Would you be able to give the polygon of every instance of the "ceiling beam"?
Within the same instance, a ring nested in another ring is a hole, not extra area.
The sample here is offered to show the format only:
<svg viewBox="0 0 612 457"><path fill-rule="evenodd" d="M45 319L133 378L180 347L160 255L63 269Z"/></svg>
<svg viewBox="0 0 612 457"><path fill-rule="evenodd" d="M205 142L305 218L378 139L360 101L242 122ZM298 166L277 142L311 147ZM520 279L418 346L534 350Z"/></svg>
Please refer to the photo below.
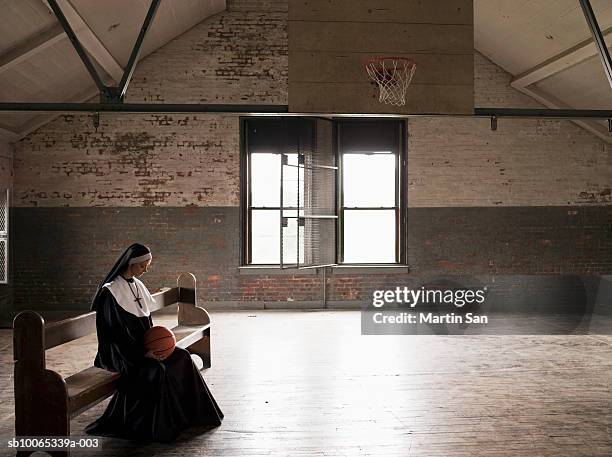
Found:
<svg viewBox="0 0 612 457"><path fill-rule="evenodd" d="M536 83L567 69L597 55L599 51L593 39L589 38L537 65L529 70L515 77L510 83L513 88L532 98L550 109L573 109L572 107L554 96L537 87ZM596 121L575 119L573 122L593 134L607 143L612 143L612 135L602 123ZM612 37L612 26L601 33L603 37Z"/></svg>
<svg viewBox="0 0 612 457"><path fill-rule="evenodd" d="M608 51L607 46L589 0L579 0L586 20L599 53L605 73L611 88L612 88L612 60Z"/></svg>
<svg viewBox="0 0 612 457"><path fill-rule="evenodd" d="M66 38L66 36L60 24L56 24L41 33L30 38L24 42L0 56L0 73L6 71L31 57L49 47Z"/></svg>
<svg viewBox="0 0 612 457"><path fill-rule="evenodd" d="M123 70L86 22L80 15L70 0L56 0L56 1L67 21L70 25L76 36L83 47L96 62L103 68L105 72L111 76L114 82L119 82L123 75ZM50 7L46 1L42 0L46 5Z"/></svg>
<svg viewBox="0 0 612 457"><path fill-rule="evenodd" d="M517 87L518 90L551 109L571 109L573 108L552 95L547 93L544 91L533 86L529 87ZM574 119L573 122L593 134L607 143L612 144L612 135L603 124L589 120L580 120Z"/></svg>
<svg viewBox="0 0 612 457"><path fill-rule="evenodd" d="M39 128L47 124L62 114L60 113L44 113L31 119L19 127L18 139L22 139ZM80 103L86 102L98 96L99 92L96 86L92 85L68 99L69 102Z"/></svg>
<svg viewBox="0 0 612 457"><path fill-rule="evenodd" d="M71 113L87 112L94 113L112 112L119 113L221 113L272 114L276 115L288 113L288 105L272 105L216 104L182 103L176 104L154 103L124 103L120 102L110 103L50 102L0 102L0 112L48 112Z"/></svg>
<svg viewBox="0 0 612 457"><path fill-rule="evenodd" d="M118 97L121 101L124 99L126 92L134 71L137 62L142 49L142 44L155 17L161 0L152 0L148 11L138 36L133 48L127 65L118 87L119 94Z"/></svg>
<svg viewBox="0 0 612 457"><path fill-rule="evenodd" d="M106 88L97 70L90 59L89 56L82 46L70 24L63 13L56 0L47 0L53 11L68 37L89 74L96 84L101 94L106 93Z"/></svg>
<svg viewBox="0 0 612 457"><path fill-rule="evenodd" d="M589 38L563 52L558 54L516 77L512 80L511 85L516 88L525 87L562 71L581 62L598 54L598 50L591 38ZM601 33L604 37L608 36L612 38L612 26Z"/></svg>

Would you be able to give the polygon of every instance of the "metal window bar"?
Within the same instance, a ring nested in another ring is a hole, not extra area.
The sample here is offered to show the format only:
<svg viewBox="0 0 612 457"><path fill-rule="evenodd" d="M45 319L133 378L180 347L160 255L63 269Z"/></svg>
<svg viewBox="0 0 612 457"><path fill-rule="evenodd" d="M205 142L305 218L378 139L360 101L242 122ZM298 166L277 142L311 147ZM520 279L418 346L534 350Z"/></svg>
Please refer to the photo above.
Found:
<svg viewBox="0 0 612 457"><path fill-rule="evenodd" d="M338 218L335 209L335 176L337 167L326 166L318 167L316 165L306 166L303 159L297 167L298 173L297 191L300 201L299 211L293 217L297 219L295 227L297 231L295 235L299 241L297 252L297 268L314 268L332 265L336 265L336 226Z"/></svg>
<svg viewBox="0 0 612 457"><path fill-rule="evenodd" d="M281 163L281 206L280 211L281 215L280 226L280 269L293 268L297 268L299 259L303 248L303 225L300 224L298 216L303 210L303 195L300 191L300 183L299 179L292 179L295 175L299 175L299 169L288 163L289 157L283 153Z"/></svg>
<svg viewBox="0 0 612 457"><path fill-rule="evenodd" d="M332 141L332 123L328 120L301 119L286 129L288 133L283 145L283 158L281 162L281 181L280 268L315 268L337 264L336 259L336 229L338 220L336 198L336 189L337 169ZM288 204L298 206L290 208Z"/></svg>
<svg viewBox="0 0 612 457"><path fill-rule="evenodd" d="M282 154L281 157L280 189L280 210L279 243L280 247L279 258L279 268L282 269L284 268L284 256L283 229L285 225L286 221L284 217L284 169L286 164L287 158L286 154Z"/></svg>
<svg viewBox="0 0 612 457"><path fill-rule="evenodd" d="M9 188L0 189L0 284L8 284L8 261L9 247L8 243L9 221Z"/></svg>
<svg viewBox="0 0 612 457"><path fill-rule="evenodd" d="M333 144L333 124L329 120L317 119L313 123L314 129L303 149L298 165L304 172L298 174L298 180L303 177L300 188L303 194L303 210L298 216L298 226L303 226L303 256L298 258L298 268L318 268L337 264L336 250L338 215L336 197L336 183L338 171Z"/></svg>

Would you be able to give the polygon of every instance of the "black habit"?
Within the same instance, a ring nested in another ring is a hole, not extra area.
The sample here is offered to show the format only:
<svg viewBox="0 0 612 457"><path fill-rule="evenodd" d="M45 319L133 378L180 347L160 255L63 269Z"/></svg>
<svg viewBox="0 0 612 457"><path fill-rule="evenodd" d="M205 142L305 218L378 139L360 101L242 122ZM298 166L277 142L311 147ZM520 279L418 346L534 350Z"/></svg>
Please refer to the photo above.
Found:
<svg viewBox="0 0 612 457"><path fill-rule="evenodd" d="M160 361L146 357L143 342L144 333L153 325L147 303L153 299L143 283L136 278L125 279L119 274L109 283L105 284L98 290L92 308L96 310L96 321L98 341L98 351L94 365L100 368L121 373L118 388L103 415L86 428L86 432L94 435L111 436L146 441L168 442L174 440L181 431L191 426L201 425L220 426L223 415L191 357L188 351L177 347L167 359Z"/></svg>

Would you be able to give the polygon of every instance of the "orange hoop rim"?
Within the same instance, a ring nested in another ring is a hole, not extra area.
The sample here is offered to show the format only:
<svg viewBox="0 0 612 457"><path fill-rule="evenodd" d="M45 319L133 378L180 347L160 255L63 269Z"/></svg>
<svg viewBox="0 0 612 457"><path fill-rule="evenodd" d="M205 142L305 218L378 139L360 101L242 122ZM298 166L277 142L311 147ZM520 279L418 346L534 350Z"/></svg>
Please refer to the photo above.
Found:
<svg viewBox="0 0 612 457"><path fill-rule="evenodd" d="M378 56L376 57L372 57L368 59L365 65L374 64L378 64L385 61L389 60L402 61L408 63L409 65L413 65L416 66L416 62L415 59L407 57L395 56Z"/></svg>

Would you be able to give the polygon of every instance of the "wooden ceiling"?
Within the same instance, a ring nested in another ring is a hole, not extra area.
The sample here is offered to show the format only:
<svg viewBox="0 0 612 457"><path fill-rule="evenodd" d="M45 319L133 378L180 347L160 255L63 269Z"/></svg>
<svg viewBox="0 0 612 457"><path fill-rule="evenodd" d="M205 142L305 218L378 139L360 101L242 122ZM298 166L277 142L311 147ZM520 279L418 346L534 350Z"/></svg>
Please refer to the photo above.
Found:
<svg viewBox="0 0 612 457"><path fill-rule="evenodd" d="M49 6L44 0L0 1L0 10L3 18L0 28L0 100L6 101L84 102L98 95L98 90ZM57 0L64 14L107 85L116 85L120 80L150 4L150 0L107 0L94 2L86 0ZM152 25L145 39L140 57L144 57L208 17L226 9L226 0L164 0L160 5ZM11 141L15 141L48 122L57 115L29 113L0 113L0 136Z"/></svg>
<svg viewBox="0 0 612 457"><path fill-rule="evenodd" d="M612 109L612 90L604 72L603 66L578 0L474 0L475 24L475 48L514 77L511 83L513 87L552 109ZM591 0L591 5L608 48L612 50L612 0ZM612 142L612 136L608 131L606 122L578 121L576 122L607 142Z"/></svg>
<svg viewBox="0 0 612 457"><path fill-rule="evenodd" d="M474 0L474 22L475 48L513 76L512 86L550 108L597 109L612 109L612 90L606 78L578 0ZM82 102L96 96L98 92L45 0L0 0L0 9L3 20L0 29L0 101L33 101ZM149 5L150 0L107 0L103 1L77 0L57 0L107 84L118 82ZM208 17L226 9L226 0L163 0L143 47L142 58ZM52 114L16 113L0 113L0 136L13 142L54 118ZM612 43L612 2L608 0L591 0L592 6L609 48ZM604 122L580 121L581 125L606 141L612 142L612 138Z"/></svg>

